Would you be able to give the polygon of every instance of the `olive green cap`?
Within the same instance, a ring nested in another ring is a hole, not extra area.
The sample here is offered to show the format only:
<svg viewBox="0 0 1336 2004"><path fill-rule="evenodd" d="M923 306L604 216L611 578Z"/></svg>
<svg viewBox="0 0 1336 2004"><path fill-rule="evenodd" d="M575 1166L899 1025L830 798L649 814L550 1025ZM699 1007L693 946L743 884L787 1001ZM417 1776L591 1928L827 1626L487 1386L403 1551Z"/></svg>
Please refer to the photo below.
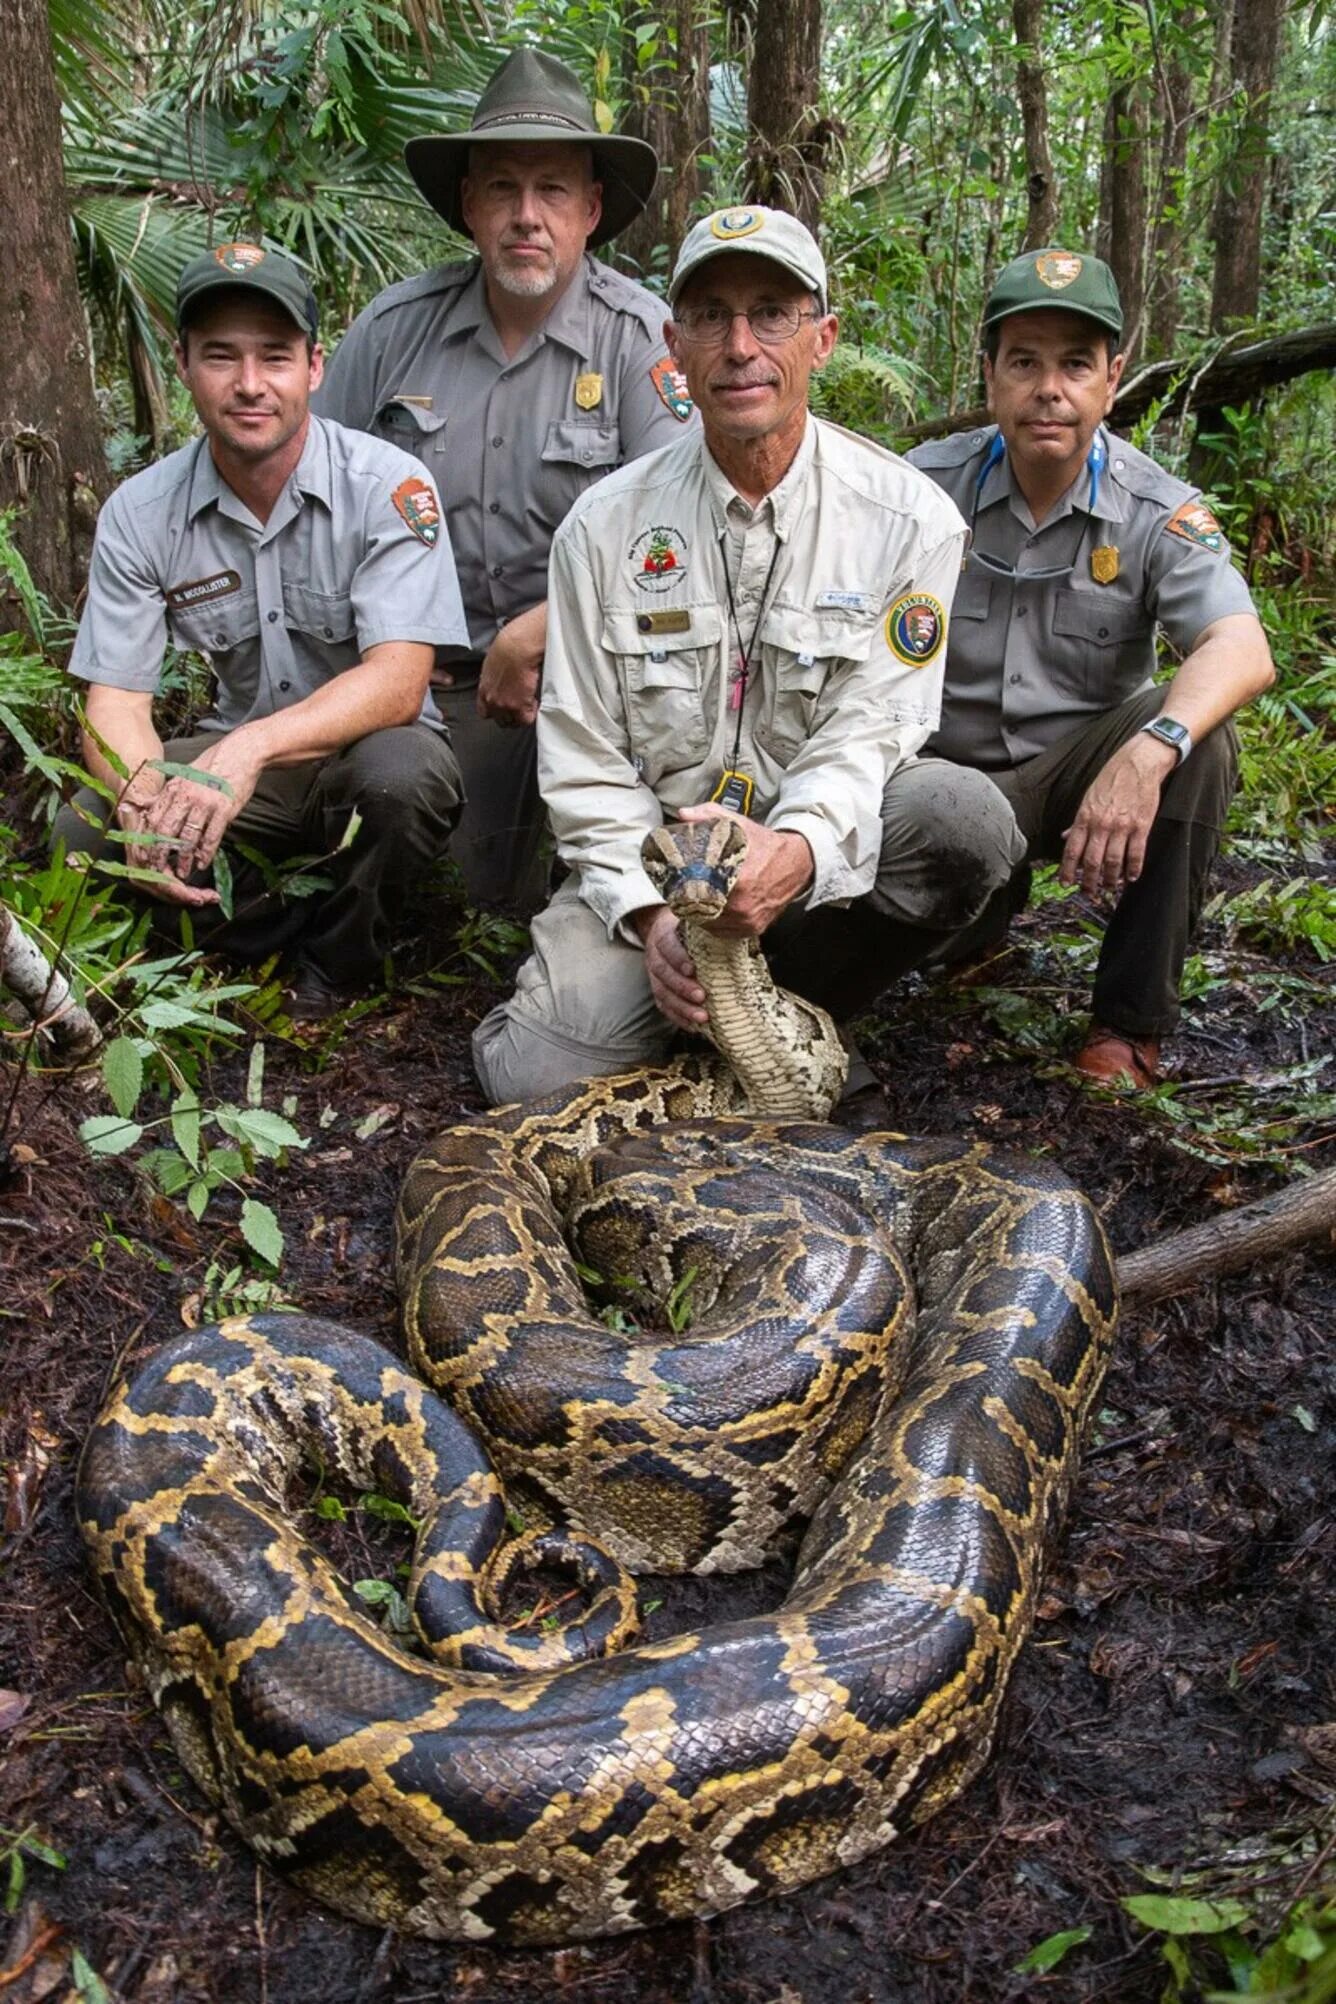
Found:
<svg viewBox="0 0 1336 2004"><path fill-rule="evenodd" d="M658 157L649 143L627 136L602 133L578 78L564 63L540 51L524 48L513 52L495 73L479 99L469 127L461 133L414 137L405 144L405 158L410 174L426 201L461 235L469 234L463 215L461 190L473 146L572 143L591 148L594 176L602 185L602 214L588 241L591 248L613 239L645 208L658 176Z"/></svg>
<svg viewBox="0 0 1336 2004"><path fill-rule="evenodd" d="M1123 330L1123 316L1117 285L1110 267L1100 258L1055 247L1026 252L1009 262L998 276L986 304L982 323L986 330L1012 315L1043 309L1059 308L1092 319L1119 339Z"/></svg>
<svg viewBox="0 0 1336 2004"><path fill-rule="evenodd" d="M305 274L288 259L251 242L238 241L222 245L192 260L182 271L177 282L176 323L179 333L196 304L212 291L243 290L257 292L280 306L312 340L318 338L318 319L315 299Z"/></svg>

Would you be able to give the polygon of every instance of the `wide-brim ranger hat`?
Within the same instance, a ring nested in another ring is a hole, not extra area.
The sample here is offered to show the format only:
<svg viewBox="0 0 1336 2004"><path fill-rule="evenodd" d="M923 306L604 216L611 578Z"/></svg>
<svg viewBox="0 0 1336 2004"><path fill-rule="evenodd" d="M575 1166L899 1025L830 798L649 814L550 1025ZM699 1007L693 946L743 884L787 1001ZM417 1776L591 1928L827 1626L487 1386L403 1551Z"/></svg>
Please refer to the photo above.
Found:
<svg viewBox="0 0 1336 2004"><path fill-rule="evenodd" d="M425 199L457 233L468 235L461 204L461 185L467 173L470 150L479 145L578 143L591 147L595 178L602 183L602 214L588 241L592 247L613 239L646 207L658 175L658 158L653 148L641 139L601 133L577 76L561 62L536 50L520 49L507 58L480 97L469 128L457 134L419 136L406 142L405 157L409 172Z"/></svg>
<svg viewBox="0 0 1336 2004"><path fill-rule="evenodd" d="M176 327L180 332L196 306L213 291L242 290L258 293L281 307L312 340L318 339L318 319L315 298L305 274L288 259L251 242L231 242L204 253L186 265L178 278L176 298Z"/></svg>
<svg viewBox="0 0 1336 2004"><path fill-rule="evenodd" d="M1096 257L1052 246L1024 253L1007 264L999 275L985 305L983 325L986 330L1014 314L1053 308L1069 311L1097 322L1117 339L1122 336L1123 314L1117 284L1110 266Z"/></svg>
<svg viewBox="0 0 1336 2004"><path fill-rule="evenodd" d="M828 283L826 263L813 235L795 216L772 208L751 203L718 210L696 222L684 240L669 283L668 300L674 307L682 290L691 276L714 258L732 252L757 254L780 266L816 296L821 312L827 311Z"/></svg>

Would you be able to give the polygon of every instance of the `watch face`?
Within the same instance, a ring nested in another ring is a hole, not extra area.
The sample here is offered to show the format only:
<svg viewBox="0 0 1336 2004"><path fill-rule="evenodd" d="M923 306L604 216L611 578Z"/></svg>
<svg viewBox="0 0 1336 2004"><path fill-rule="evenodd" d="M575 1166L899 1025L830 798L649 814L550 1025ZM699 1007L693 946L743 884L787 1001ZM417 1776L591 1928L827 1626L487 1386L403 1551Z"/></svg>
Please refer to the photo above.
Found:
<svg viewBox="0 0 1336 2004"><path fill-rule="evenodd" d="M1188 737L1187 727L1176 721L1162 717L1153 721L1148 728L1165 741L1177 747Z"/></svg>

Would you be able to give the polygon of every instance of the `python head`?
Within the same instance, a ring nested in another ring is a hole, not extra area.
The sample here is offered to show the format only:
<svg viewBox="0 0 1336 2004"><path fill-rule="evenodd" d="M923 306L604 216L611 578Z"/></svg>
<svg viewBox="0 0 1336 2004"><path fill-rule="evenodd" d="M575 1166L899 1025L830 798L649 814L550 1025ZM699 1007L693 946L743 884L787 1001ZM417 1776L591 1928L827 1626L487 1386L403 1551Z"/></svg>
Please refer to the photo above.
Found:
<svg viewBox="0 0 1336 2004"><path fill-rule="evenodd" d="M675 915L708 924L720 917L736 883L748 849L746 834L735 820L722 818L700 823L669 822L649 833L642 842L642 863L648 877Z"/></svg>

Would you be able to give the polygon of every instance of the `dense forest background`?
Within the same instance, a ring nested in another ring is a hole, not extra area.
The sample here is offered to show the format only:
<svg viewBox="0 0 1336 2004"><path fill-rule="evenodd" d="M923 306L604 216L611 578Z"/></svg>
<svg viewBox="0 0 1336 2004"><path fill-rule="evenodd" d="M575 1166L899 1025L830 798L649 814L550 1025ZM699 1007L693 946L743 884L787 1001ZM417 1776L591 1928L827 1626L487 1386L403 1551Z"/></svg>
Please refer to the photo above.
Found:
<svg viewBox="0 0 1336 2004"><path fill-rule="evenodd" d="M396 1188L417 1146L479 1104L466 1039L523 949L522 914L469 910L447 872L427 885L383 990L313 1036L293 1032L271 969L225 977L194 944L165 953L108 863L88 878L51 865L45 836L57 799L79 782L76 697L63 675L99 503L114 482L191 435L194 417L170 365L175 276L196 251L244 235L284 248L311 271L329 344L383 284L464 249L423 206L401 164L410 134L459 127L504 53L532 41L577 69L604 124L651 138L664 164L654 206L607 254L659 289L692 216L720 202L757 197L798 211L822 233L843 333L819 408L893 446L974 419L980 308L998 268L1026 244L1096 248L1119 273L1132 358L1113 424L1206 491L1248 575L1278 663L1278 685L1242 718L1242 788L1184 989L1185 1019L1165 1083L1141 1096L1080 1090L1067 1066L1099 937L1100 911L1046 876L1009 945L980 969L901 985L860 1031L905 1130L977 1134L1058 1159L1095 1199L1120 1253L1314 1176L1336 1141L1336 14L1327 0L620 0L5 0L0 9L0 132L7 259L0 325L0 946L11 916L96 1015L101 1048L75 1065L0 994L0 1761L0 1993L8 2004L368 2004L468 1997L476 2004L716 2004L1196 2004L1228 1994L1298 2004L1336 1998L1336 1543L1326 1471L1336 1436L1331 1254L1314 1250L1125 1318L1068 1529L985 1776L927 1827L858 1871L717 1923L539 1957L407 1943L333 1921L258 1870L186 1784L86 1577L70 1494L79 1448L114 1371L181 1329L222 1314L292 1303L395 1339L390 1230ZM374 1497L349 1501L336 1559L378 1619L394 1622L402 1557ZM206 663L169 663L166 722L182 727L206 698ZM715 1619L679 1581L658 1621Z"/></svg>

